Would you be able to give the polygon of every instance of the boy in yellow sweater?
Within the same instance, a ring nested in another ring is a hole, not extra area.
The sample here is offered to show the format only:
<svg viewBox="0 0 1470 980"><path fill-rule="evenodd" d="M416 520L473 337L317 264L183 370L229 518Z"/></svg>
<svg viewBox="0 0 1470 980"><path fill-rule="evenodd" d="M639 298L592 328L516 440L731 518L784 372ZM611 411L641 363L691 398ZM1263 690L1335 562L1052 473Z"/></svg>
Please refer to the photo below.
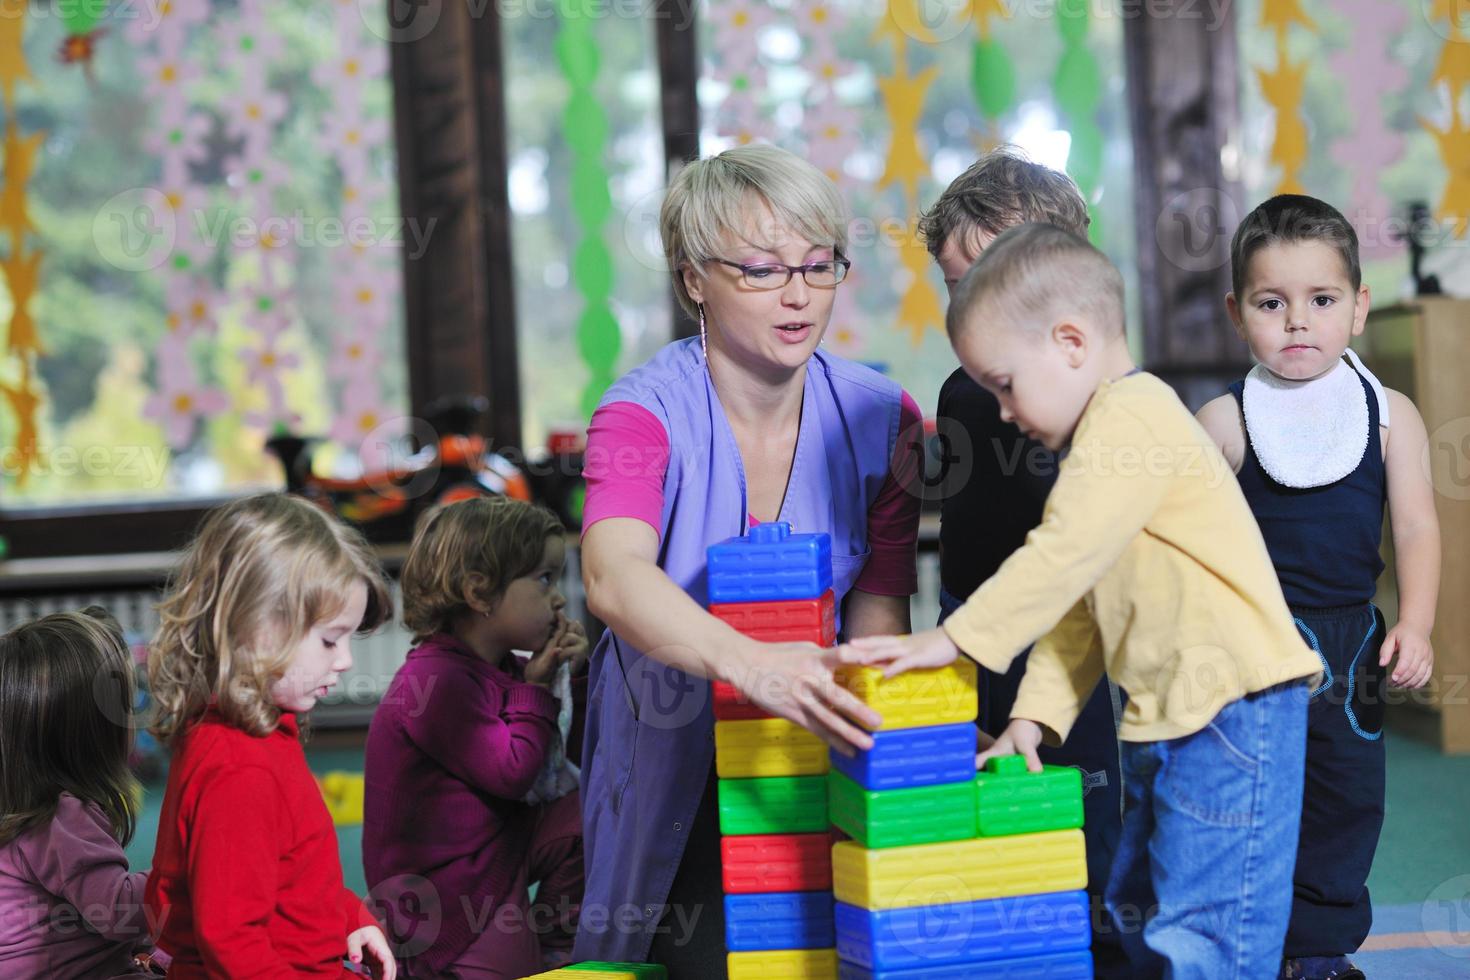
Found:
<svg viewBox="0 0 1470 980"><path fill-rule="evenodd" d="M1055 227L1028 223L998 236L954 291L946 326L966 372L999 397L1003 417L1064 457L1039 528L942 627L907 637L867 638L842 648L845 662L886 664L886 674L947 664L961 653L1000 673L1021 650L1037 640L1006 731L981 757L1020 752L1035 771L1039 743L1060 744L1104 671L1129 695L1120 731L1126 796L1123 835L1105 894L1136 975L1275 977L1290 909L1301 797L1308 685L1321 666L1293 625L1256 522L1219 450L1167 385L1135 367L1125 343L1122 278L1104 256L1085 241Z"/></svg>

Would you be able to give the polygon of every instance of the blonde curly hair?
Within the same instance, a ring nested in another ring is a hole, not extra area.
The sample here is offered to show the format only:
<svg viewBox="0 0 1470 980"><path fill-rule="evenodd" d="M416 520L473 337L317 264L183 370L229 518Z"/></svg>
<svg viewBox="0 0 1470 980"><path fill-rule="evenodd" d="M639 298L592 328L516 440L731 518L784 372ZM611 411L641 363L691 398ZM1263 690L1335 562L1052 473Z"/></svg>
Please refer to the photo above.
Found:
<svg viewBox="0 0 1470 980"><path fill-rule="evenodd" d="M159 609L161 624L148 658L148 677L156 714L150 729L164 744L172 744L213 704L229 724L258 737L270 733L281 715L271 698L270 687L288 669L294 650L314 625L334 617L346 606L352 584L366 584L369 604L356 632L370 633L392 616L391 598L379 561L360 534L306 501L284 494L268 494L234 501L210 513L173 574Z"/></svg>

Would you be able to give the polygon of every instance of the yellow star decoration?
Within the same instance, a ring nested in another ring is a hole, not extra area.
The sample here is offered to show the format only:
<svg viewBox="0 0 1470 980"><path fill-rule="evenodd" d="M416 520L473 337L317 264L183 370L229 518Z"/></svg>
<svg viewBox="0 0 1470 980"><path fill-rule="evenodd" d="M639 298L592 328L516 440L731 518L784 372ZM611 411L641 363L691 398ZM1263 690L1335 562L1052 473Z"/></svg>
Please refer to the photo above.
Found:
<svg viewBox="0 0 1470 980"><path fill-rule="evenodd" d="M29 353L44 353L39 340L34 321L29 311L29 304L36 291L39 267L42 254L39 250L26 254L12 254L0 262L0 269L3 273L13 301L13 311L8 333L7 350L24 358Z"/></svg>
<svg viewBox="0 0 1470 980"><path fill-rule="evenodd" d="M4 156L4 183L0 190L0 227L10 233L13 244L17 244L25 232L35 230L29 216L26 204L26 186L31 178L36 153L46 134L37 132L23 139L17 133L12 117L6 127L3 146Z"/></svg>
<svg viewBox="0 0 1470 980"><path fill-rule="evenodd" d="M928 89L937 76L938 66L932 66L915 76L904 75L900 64L900 74L877 80L889 118L892 137L884 172L877 185L879 191L895 182L903 186L907 197L916 198L918 181L931 172L919 145L917 125Z"/></svg>
<svg viewBox="0 0 1470 980"><path fill-rule="evenodd" d="M991 33L991 21L996 18L1007 20L1011 18L1011 12L1006 0L972 0L972 15L977 27L980 40L988 40Z"/></svg>
<svg viewBox="0 0 1470 980"><path fill-rule="evenodd" d="M893 40L901 53L907 40L911 39L920 44L933 44L938 43L932 32L919 14L918 5L923 0L889 0L885 13L875 30L874 41L879 42L885 39Z"/></svg>
<svg viewBox="0 0 1470 980"><path fill-rule="evenodd" d="M8 116L12 111L14 86L19 81L32 79L24 53L22 43L29 0L0 0L0 84Z"/></svg>
<svg viewBox="0 0 1470 980"><path fill-rule="evenodd" d="M1261 12L1261 26L1275 30L1279 43L1283 40L1291 24L1298 24L1309 29L1315 29L1315 25L1311 18L1303 11L1300 0L1264 0Z"/></svg>
<svg viewBox="0 0 1470 980"><path fill-rule="evenodd" d="M31 464L38 456L36 417L41 398L32 385L29 359L21 360L22 370L20 384L14 387L0 384L0 393L3 393L17 419L18 426L14 444L18 457L16 481L18 486L25 486L32 468Z"/></svg>
<svg viewBox="0 0 1470 980"><path fill-rule="evenodd" d="M24 488L38 453L37 413L42 401L42 392L35 387L32 370L34 358L42 349L28 306L35 293L41 251L24 252L25 232L34 230L26 205L26 188L33 170L36 153L45 136L39 132L21 140L15 127L14 90L18 81L33 81L24 54L23 39L29 0L0 0L0 89L7 118L3 150L3 185L0 189L0 230L8 231L10 239L9 257L0 266L14 304L7 332L7 349L19 359L20 377L17 386L0 385L0 389L16 418L15 448L18 456L16 485Z"/></svg>
<svg viewBox="0 0 1470 980"><path fill-rule="evenodd" d="M900 261L911 276L910 286L901 299L898 314L898 326L910 332L912 345L917 348L922 342L925 331L930 329L941 330L944 320L940 299L929 278L930 256L925 246L911 227L900 249Z"/></svg>
<svg viewBox="0 0 1470 980"><path fill-rule="evenodd" d="M1276 110L1276 132L1270 159L1282 168L1282 176L1274 193L1304 193L1297 176L1304 165L1308 154L1307 132L1300 111L1305 70L1305 63L1293 65L1283 58L1277 70L1271 73L1258 68L1257 72L1265 100Z"/></svg>
<svg viewBox="0 0 1470 980"><path fill-rule="evenodd" d="M1470 227L1470 132L1455 103L1451 102L1451 120L1448 129L1440 130L1421 118L1421 124L1436 140L1450 176L1435 216L1441 221L1454 221L1454 236L1463 236Z"/></svg>
<svg viewBox="0 0 1470 980"><path fill-rule="evenodd" d="M1431 85L1443 84L1448 86L1452 104L1456 101L1461 90L1470 83L1470 39L1460 33L1458 22L1451 19L1451 37L1442 46L1438 62L1431 78Z"/></svg>
<svg viewBox="0 0 1470 980"><path fill-rule="evenodd" d="M891 37L895 45L894 73L877 81L890 125L891 141L883 173L876 186L878 191L897 183L903 190L906 216L917 212L918 182L931 172L918 140L918 124L928 90L937 76L938 66L934 65L915 75L910 75L907 66L907 45L909 38L921 43L933 43L933 37L917 15L916 0L890 0L884 20L878 29L878 38ZM914 346L919 347L926 329L942 330L943 316L939 298L928 277L929 254L911 228L900 248L899 261L910 274L910 285L901 299L898 314L898 326L910 332Z"/></svg>
<svg viewBox="0 0 1470 980"><path fill-rule="evenodd" d="M1296 24L1315 31L1315 24L1302 8L1300 0L1263 0L1260 24L1275 31L1276 70L1269 73L1258 67L1257 72L1266 100L1275 108L1276 132L1270 158L1284 169L1275 193L1304 193L1297 175L1305 164L1308 153L1307 131L1300 112L1305 63L1294 65L1290 62L1287 47L1287 35L1291 25Z"/></svg>

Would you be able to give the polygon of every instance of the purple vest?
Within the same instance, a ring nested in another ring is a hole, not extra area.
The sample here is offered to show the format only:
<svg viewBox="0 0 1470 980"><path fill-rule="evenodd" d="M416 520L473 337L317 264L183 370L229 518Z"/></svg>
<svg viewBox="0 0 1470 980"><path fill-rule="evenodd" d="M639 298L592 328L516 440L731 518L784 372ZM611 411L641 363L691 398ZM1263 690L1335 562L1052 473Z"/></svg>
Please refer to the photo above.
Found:
<svg viewBox="0 0 1470 980"><path fill-rule="evenodd" d="M642 961L647 955L714 760L711 684L649 658L608 630L597 645L591 661L582 779L586 887L574 960ZM780 517L798 533L825 532L832 537L833 581L840 631L842 602L867 562L867 514L884 484L899 430L901 390L896 383L869 369L818 350L807 364L799 436ZM707 371L697 339L675 342L610 387L602 403L633 402L651 411L669 433L670 457L665 479L659 566L700 605L706 605L706 547L746 531L748 506L739 450Z"/></svg>

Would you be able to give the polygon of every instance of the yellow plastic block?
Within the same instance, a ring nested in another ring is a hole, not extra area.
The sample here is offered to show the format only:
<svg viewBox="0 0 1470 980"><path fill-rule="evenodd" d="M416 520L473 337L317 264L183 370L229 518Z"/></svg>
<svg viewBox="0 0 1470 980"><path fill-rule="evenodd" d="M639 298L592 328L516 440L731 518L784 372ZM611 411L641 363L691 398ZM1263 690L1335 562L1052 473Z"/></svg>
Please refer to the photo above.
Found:
<svg viewBox="0 0 1470 980"><path fill-rule="evenodd" d="M756 719L715 722L717 775L722 778L749 778L817 775L827 773L829 766L829 755L826 744L814 734L788 720L777 718Z"/></svg>
<svg viewBox="0 0 1470 980"><path fill-rule="evenodd" d="M842 684L884 719L878 730L887 730L951 724L975 720L978 712L977 671L974 661L960 655L953 663L943 668L911 670L890 679L884 679L880 668L849 666L840 667L836 675Z"/></svg>
<svg viewBox="0 0 1470 980"><path fill-rule="evenodd" d="M729 980L838 980L838 962L835 949L738 952L727 954L727 972Z"/></svg>
<svg viewBox="0 0 1470 980"><path fill-rule="evenodd" d="M364 774L334 770L317 779L334 826L355 826L363 823L364 803Z"/></svg>
<svg viewBox="0 0 1470 980"><path fill-rule="evenodd" d="M875 910L970 902L1005 897L1083 889L1087 882L1084 838L1081 830L1071 830L869 850L854 841L839 842L833 849L833 891L837 901Z"/></svg>

